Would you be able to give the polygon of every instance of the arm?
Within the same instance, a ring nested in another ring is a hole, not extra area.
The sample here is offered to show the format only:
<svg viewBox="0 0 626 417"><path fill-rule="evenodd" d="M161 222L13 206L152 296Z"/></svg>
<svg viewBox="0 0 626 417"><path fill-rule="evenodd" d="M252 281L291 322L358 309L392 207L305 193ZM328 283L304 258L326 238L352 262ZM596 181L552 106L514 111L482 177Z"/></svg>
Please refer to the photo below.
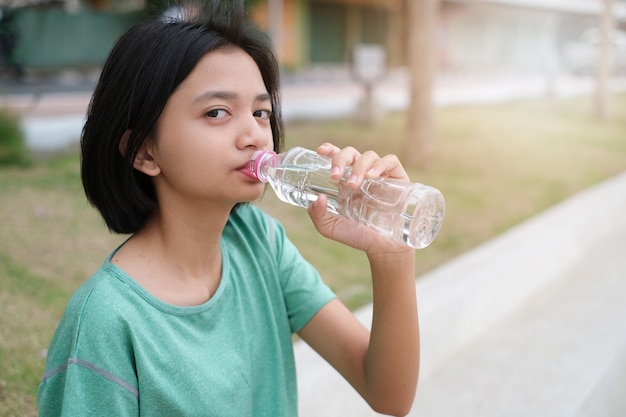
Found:
<svg viewBox="0 0 626 417"><path fill-rule="evenodd" d="M300 332L300 336L344 376L375 411L395 415L405 415L410 409L414 398L419 370L419 332L414 281L415 251L381 236L364 227L343 219L339 219L326 213L325 198L321 197L308 211L316 228L325 236L365 251L370 263L373 286L373 316L371 334L364 328L346 307L336 300L324 306ZM351 186L357 187L365 176L387 175L407 179L406 175L396 157L379 158L371 152L362 156L352 148L340 152L329 144L319 150L333 156L333 165L338 164L341 173L345 165L351 165L357 179Z"/></svg>

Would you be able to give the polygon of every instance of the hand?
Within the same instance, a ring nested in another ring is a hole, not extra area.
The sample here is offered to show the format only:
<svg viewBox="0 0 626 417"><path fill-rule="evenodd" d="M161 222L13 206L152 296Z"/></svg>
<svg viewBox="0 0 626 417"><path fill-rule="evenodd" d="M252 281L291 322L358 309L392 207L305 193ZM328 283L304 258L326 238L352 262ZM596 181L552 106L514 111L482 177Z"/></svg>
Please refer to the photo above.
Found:
<svg viewBox="0 0 626 417"><path fill-rule="evenodd" d="M309 214L316 229L324 236L365 252L369 254L413 251L406 246L383 236L369 228L344 218L336 217L328 213L326 209L326 197L321 195L318 200L309 206ZM374 151L368 151L362 154L352 147L341 149L329 143L325 143L317 149L318 154L332 158L331 178L338 180L343 176L344 171L347 166L351 166L351 175L347 182L348 188L357 189L365 179L374 178L382 176L409 181L409 177L396 155L387 155L381 158Z"/></svg>
<svg viewBox="0 0 626 417"><path fill-rule="evenodd" d="M396 155L390 154L380 158L374 151L367 151L362 154L353 147L348 147L341 149L329 143L324 143L317 150L318 154L330 157L332 158L332 177L339 180L342 176L346 167L351 165L352 175L348 181L348 186L352 188L358 188L363 180L367 178L374 178L382 176L410 181L408 175Z"/></svg>

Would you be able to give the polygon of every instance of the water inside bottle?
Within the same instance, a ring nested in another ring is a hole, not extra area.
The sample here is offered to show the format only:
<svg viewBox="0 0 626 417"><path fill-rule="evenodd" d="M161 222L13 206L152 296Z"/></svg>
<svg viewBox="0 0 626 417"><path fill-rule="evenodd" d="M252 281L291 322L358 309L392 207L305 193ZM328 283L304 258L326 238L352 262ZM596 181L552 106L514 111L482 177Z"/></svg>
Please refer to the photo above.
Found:
<svg viewBox="0 0 626 417"><path fill-rule="evenodd" d="M380 178L363 182L360 188L356 190L348 187L343 180L333 180L325 169L320 170L318 166L285 165L268 168L268 179L278 198L287 203L298 206L307 207L323 193L327 196L327 210L334 215L340 215L368 226L385 236L404 243L414 248L422 248L428 246L438 233L444 214L444 205L443 196L434 188L420 184L407 185L406 181L387 178Z"/></svg>
<svg viewBox="0 0 626 417"><path fill-rule="evenodd" d="M407 184L396 180L380 178L374 181L370 181L363 184L358 192L347 194L345 204L342 200L341 205L348 208L347 217L368 225L382 235L405 243L415 247L414 238L411 234L414 229L413 224L416 220L417 208L415 202L406 195L411 193L412 188L407 189Z"/></svg>
<svg viewBox="0 0 626 417"><path fill-rule="evenodd" d="M351 190L345 194L341 192L339 196L339 212L346 217L367 225L383 235L404 243L414 248L422 248L430 244L437 234L443 218L444 210L443 196L434 188L420 184L407 185L405 181L387 178L380 178L364 182L358 190Z"/></svg>
<svg viewBox="0 0 626 417"><path fill-rule="evenodd" d="M338 182L330 178L328 174L318 169L299 166L281 166L269 168L271 175L268 175L269 181L279 199L287 203L303 207L307 207L313 202L317 200L322 193L327 195L327 203L329 211L334 214L338 214L337 207Z"/></svg>

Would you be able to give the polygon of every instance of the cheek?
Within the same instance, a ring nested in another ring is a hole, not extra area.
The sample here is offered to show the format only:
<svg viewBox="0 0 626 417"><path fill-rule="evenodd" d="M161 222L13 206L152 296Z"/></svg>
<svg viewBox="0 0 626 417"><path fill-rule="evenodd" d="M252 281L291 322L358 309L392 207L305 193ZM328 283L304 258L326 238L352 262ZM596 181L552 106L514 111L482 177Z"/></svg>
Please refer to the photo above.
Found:
<svg viewBox="0 0 626 417"><path fill-rule="evenodd" d="M156 142L158 149L158 153L163 163L190 164L197 159L203 159L210 151L210 139L205 131L196 126L197 123L190 122L186 123L171 123L171 117L168 123L163 123L160 127Z"/></svg>
<svg viewBox="0 0 626 417"><path fill-rule="evenodd" d="M157 162L161 168L162 178L173 188L185 193L202 193L216 185L212 182L224 180L220 176L224 167L225 149L205 132L191 131L187 128L182 128L177 132L162 132L157 148Z"/></svg>
<svg viewBox="0 0 626 417"><path fill-rule="evenodd" d="M160 147L158 155L158 161L164 174L168 175L187 176L193 177L198 175L205 174L208 168L215 164L211 159L211 155L213 152L206 144L198 143L190 144L188 139L181 139L174 141L166 146Z"/></svg>

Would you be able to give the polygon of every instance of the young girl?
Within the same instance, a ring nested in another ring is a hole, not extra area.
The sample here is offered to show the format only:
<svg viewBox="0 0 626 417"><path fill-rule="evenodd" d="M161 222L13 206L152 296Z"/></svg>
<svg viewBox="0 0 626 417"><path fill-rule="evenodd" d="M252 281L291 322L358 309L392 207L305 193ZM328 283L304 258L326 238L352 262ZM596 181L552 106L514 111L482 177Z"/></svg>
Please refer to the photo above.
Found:
<svg viewBox="0 0 626 417"><path fill-rule="evenodd" d="M377 412L402 416L409 411L415 394L419 364L419 336L414 283L414 251L347 220L329 215L324 196L308 209L313 223L321 235L364 251L370 261L373 284L374 313L371 334L325 286L315 269L299 255L278 222L248 203L260 197L265 187L242 172L255 151L261 149L281 150L282 126L280 114L278 64L264 35L244 20L242 0L227 8L213 0L207 10L184 8L181 16L140 24L121 36L107 60L92 99L82 137L82 177L87 198L98 209L111 231L131 235L73 295L51 344L38 395L41 416L297 416L297 390L291 334L296 333L342 374ZM409 180L397 157L322 144L317 151L332 158L334 177L338 179L346 166L352 166L351 187L358 187L365 177L387 176Z"/></svg>

